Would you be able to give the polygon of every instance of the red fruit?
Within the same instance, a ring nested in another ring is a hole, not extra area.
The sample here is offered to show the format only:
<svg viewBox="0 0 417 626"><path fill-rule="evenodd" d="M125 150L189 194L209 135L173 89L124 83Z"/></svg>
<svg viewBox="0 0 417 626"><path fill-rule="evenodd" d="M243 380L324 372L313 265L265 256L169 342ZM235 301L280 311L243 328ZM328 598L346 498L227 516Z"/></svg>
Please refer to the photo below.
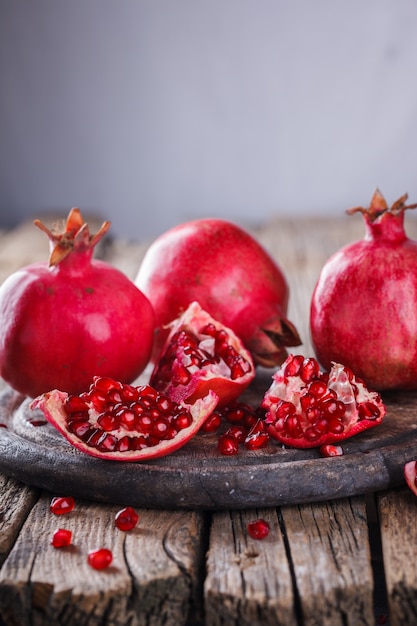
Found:
<svg viewBox="0 0 417 626"><path fill-rule="evenodd" d="M296 330L286 317L289 292L287 283L281 270L274 261L252 236L234 224L220 219L199 219L178 226L168 231L153 242L143 260L135 282L151 301L155 311L157 331L154 359L159 355L167 335L166 326L179 316L191 302L196 301L219 322L232 329L252 354L256 363L271 366L281 363L286 357L285 346L300 345L300 339Z"/></svg>
<svg viewBox="0 0 417 626"><path fill-rule="evenodd" d="M74 498L70 496L64 497L56 497L52 498L50 505L50 511L56 515L61 515L69 513L74 510L75 504Z"/></svg>
<svg viewBox="0 0 417 626"><path fill-rule="evenodd" d="M125 507L117 512L115 516L115 524L118 529L124 531L129 531L136 527L139 521L139 517L136 511L131 507Z"/></svg>
<svg viewBox="0 0 417 626"><path fill-rule="evenodd" d="M270 526L268 522L263 519L259 519L248 523L248 532L251 537L255 539L261 540L265 538L269 534L270 530Z"/></svg>
<svg viewBox="0 0 417 626"><path fill-rule="evenodd" d="M109 549L102 548L88 552L87 561L90 566L95 569L100 570L106 569L112 563L113 557L112 553Z"/></svg>
<svg viewBox="0 0 417 626"><path fill-rule="evenodd" d="M72 540L72 532L69 530L60 528L56 530L53 534L51 541L51 545L56 548L66 547L70 545Z"/></svg>
<svg viewBox="0 0 417 626"><path fill-rule="evenodd" d="M367 385L377 390L396 389L417 389L417 243L406 236L403 225L405 209L417 208L417 204L406 206L407 195L403 196L389 208L380 192L376 190L369 209L357 208L349 210L350 214L360 211L364 216L366 232L365 239L346 246L331 257L324 265L312 296L310 317L311 335L317 358L324 368L329 368L332 361L343 363L364 379Z"/></svg>
<svg viewBox="0 0 417 626"><path fill-rule="evenodd" d="M417 462L413 460L406 463L404 467L404 475L406 483L412 492L417 496Z"/></svg>
<svg viewBox="0 0 417 626"><path fill-rule="evenodd" d="M179 319L174 322L162 352L150 378L150 384L167 395L176 402L184 401L191 402L206 395L211 388L218 396L220 405L225 405L239 396L255 377L255 368L250 353L244 348L242 343L234 333L211 317L197 302L193 302Z"/></svg>
<svg viewBox="0 0 417 626"><path fill-rule="evenodd" d="M326 457L343 456L344 452L342 446L338 445L329 444L325 444L320 447L320 452L321 456Z"/></svg>
<svg viewBox="0 0 417 626"><path fill-rule="evenodd" d="M51 232L39 221L34 221L50 238L52 250L49 263L36 263L23 268L9 276L0 288L0 374L15 390L32 397L56 388L75 395L86 388L94 375L109 376L125 382L132 382L143 370L148 362L152 349L154 325L153 310L148 300L123 273L100 260L92 260L94 247L107 231L111 223L105 222L96 235L91 237L78 209L73 209L68 216L65 231L55 234Z"/></svg>
<svg viewBox="0 0 417 626"><path fill-rule="evenodd" d="M382 420L386 410L378 393L368 390L360 379L356 378L350 370L342 365L334 363L329 373L321 373L316 359L290 355L280 369L274 373L272 384L266 393L262 404L267 411L265 419L270 435L284 444L298 448L319 447L346 439L366 429L377 426Z"/></svg>
<svg viewBox="0 0 417 626"><path fill-rule="evenodd" d="M106 459L124 461L139 461L164 456L173 452L181 447L194 435L216 406L218 399L215 393L211 391L192 405L174 402L148 385L136 387L118 382L106 377L95 377L89 389L78 396L73 396L56 389L46 393L32 401L31 408L42 410L46 418L76 448L92 456Z"/></svg>
<svg viewBox="0 0 417 626"><path fill-rule="evenodd" d="M218 449L220 453L226 456L233 456L238 454L239 448L239 442L237 438L232 434L228 434L224 433L218 437Z"/></svg>

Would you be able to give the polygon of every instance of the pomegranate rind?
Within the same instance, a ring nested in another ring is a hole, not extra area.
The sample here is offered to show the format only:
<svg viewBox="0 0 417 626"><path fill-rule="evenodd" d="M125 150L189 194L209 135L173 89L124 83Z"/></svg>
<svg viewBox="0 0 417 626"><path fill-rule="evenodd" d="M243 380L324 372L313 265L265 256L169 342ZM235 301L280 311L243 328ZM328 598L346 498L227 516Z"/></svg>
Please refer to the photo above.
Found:
<svg viewBox="0 0 417 626"><path fill-rule="evenodd" d="M271 437L290 447L299 448L319 448L327 444L336 444L380 424L386 413L386 408L378 393L367 389L362 381L354 377L350 380L343 365L334 362L328 376L328 388L334 390L337 394L337 399L343 402L346 406L343 422L344 430L340 433L324 432L318 437L313 440L305 439L304 432L310 425L301 406L301 399L308 391L306 384L297 376L285 376L286 365L292 362L293 355L289 355L286 361L273 375L273 380L262 401L262 406L266 411L265 421L267 425L267 429ZM288 435L280 426L280 422L277 418L277 408L282 400L294 404L297 417L304 430L302 436L297 437ZM360 404L368 401L377 406L380 415L371 419L359 418L358 408ZM319 370L318 381L323 373Z"/></svg>
<svg viewBox="0 0 417 626"><path fill-rule="evenodd" d="M94 447L90 446L74 434L69 432L66 425L68 416L64 408L68 393L55 389L34 399L29 406L33 410L41 410L50 424L54 426L65 438L71 445L80 451L97 458L115 461L125 461L136 462L154 459L169 455L182 447L198 432L202 425L211 414L218 404L218 397L212 390L203 398L198 399L193 405L181 404L190 411L193 420L190 426L179 431L174 439L162 440L156 445L147 447L140 450L131 450L122 452L114 451L101 451ZM92 421L97 417L97 413L92 408L91 417Z"/></svg>
<svg viewBox="0 0 417 626"><path fill-rule="evenodd" d="M152 360L156 362L167 336L167 326L184 311L192 301L198 301L204 309L226 326L232 329L252 354L256 363L268 367L273 367L283 362L287 355L286 346L296 346L302 343L297 330L287 317L289 286L281 269L263 247L247 232L233 223L223 219L207 218L191 221L178 225L164 233L153 242L146 252L138 271L135 283L151 302L155 312L157 329Z"/></svg>
<svg viewBox="0 0 417 626"><path fill-rule="evenodd" d="M417 462L414 460L407 462L404 466L404 475L406 483L409 488L413 493L413 494L417 496L417 485L416 481L417 477Z"/></svg>
<svg viewBox="0 0 417 626"><path fill-rule="evenodd" d="M198 302L194 301L189 305L184 313L171 324L171 329L159 359L154 368L150 380L150 384L170 397L173 401L192 403L208 394L211 389L219 396L219 406L224 406L236 400L255 378L255 366L250 352L244 346L233 330L225 326L204 310ZM230 378L230 369L224 362L209 364L199 368L191 366L188 371L192 372L190 380L187 384L176 384L175 379L175 369L187 363L189 359L183 346L177 346L175 359L172 364L172 373L163 384L158 383L159 375L167 353L171 349L172 339L179 332L184 331L189 332L205 345L207 352L214 356L214 339L200 331L207 325L212 325L219 331L226 331L228 336L227 343L234 348L239 356L246 360L250 369L245 374L234 379Z"/></svg>

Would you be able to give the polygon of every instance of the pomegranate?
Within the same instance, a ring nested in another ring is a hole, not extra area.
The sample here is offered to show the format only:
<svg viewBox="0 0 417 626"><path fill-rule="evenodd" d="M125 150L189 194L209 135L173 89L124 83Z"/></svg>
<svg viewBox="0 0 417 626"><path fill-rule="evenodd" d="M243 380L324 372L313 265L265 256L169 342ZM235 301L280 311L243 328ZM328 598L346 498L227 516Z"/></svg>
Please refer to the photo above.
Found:
<svg viewBox="0 0 417 626"><path fill-rule="evenodd" d="M60 528L55 530L52 537L51 541L51 545L56 548L60 548L69 546L72 542L72 531L65 529Z"/></svg>
<svg viewBox="0 0 417 626"><path fill-rule="evenodd" d="M417 496L417 461L413 460L408 462L404 466L404 474L405 480L407 485L413 493L413 494Z"/></svg>
<svg viewBox="0 0 417 626"><path fill-rule="evenodd" d="M230 330L210 316L197 302L193 302L178 320L173 323L165 345L150 378L150 384L177 402L185 401L191 403L207 394L211 388L219 397L219 404L225 405L237 398L255 377L255 369L251 355L244 347L239 338Z"/></svg>
<svg viewBox="0 0 417 626"><path fill-rule="evenodd" d="M219 219L199 219L175 227L156 239L148 249L138 272L135 282L150 300L154 308L157 329L153 359L157 360L167 335L166 326L175 319L194 301L221 323L233 330L252 354L256 363L266 366L274 366L285 360L286 354L285 346L300 345L300 339L294 325L286 318L289 290L286 280L280 268L252 236L231 222Z"/></svg>
<svg viewBox="0 0 417 626"><path fill-rule="evenodd" d="M88 554L87 559L88 564L94 569L99 570L105 569L109 567L113 560L113 555L110 549L104 548L100 548L95 550L91 550Z"/></svg>
<svg viewBox="0 0 417 626"><path fill-rule="evenodd" d="M10 275L0 287L0 375L16 390L32 398L56 387L72 394L80 393L91 382L93 375L108 376L130 383L142 372L149 360L153 345L154 316L151 304L135 285L119 270L99 260L92 260L94 247L107 231L111 223L105 222L96 235L92 236L78 209L73 209L67 218L65 230L54 234L38 220L34 223L49 236L52 249L49 262L31 264Z"/></svg>
<svg viewBox="0 0 417 626"><path fill-rule="evenodd" d="M360 379L356 378L350 369L334 362L329 372L321 372L317 361L313 358L306 358L301 355L290 355L273 376L273 381L263 400L263 407L267 410L265 419L270 435L286 445L298 448L320 447L326 444L338 442L379 424L385 415L386 409L378 393L368 390Z"/></svg>
<svg viewBox="0 0 417 626"><path fill-rule="evenodd" d="M125 507L117 512L115 516L115 525L119 530L124 531L129 531L134 529L137 525L139 521L139 516L137 512L131 506Z"/></svg>
<svg viewBox="0 0 417 626"><path fill-rule="evenodd" d="M254 539L260 540L265 539L268 535L270 531L270 527L269 523L265 520L260 518L248 523L247 527L249 535Z"/></svg>
<svg viewBox="0 0 417 626"><path fill-rule="evenodd" d="M365 221L366 234L363 240L347 245L333 255L323 267L313 293L310 314L311 337L317 358L324 368L329 368L331 361L341 362L349 367L371 387L378 390L417 388L417 243L406 236L403 223L405 209L417 208L417 204L406 206L407 195L402 196L390 209L377 189L367 210L360 207L348 210L349 215L361 211Z"/></svg>
<svg viewBox="0 0 417 626"><path fill-rule="evenodd" d="M177 403L148 385L136 386L125 384L106 377L95 377L88 390L78 395L71 395L56 389L41 395L31 402L31 408L42 410L47 420L76 448L94 457L120 461L141 461L168 455L181 447L197 432L204 421L208 418L218 402L218 398L212 390L203 398L199 399L193 404Z"/></svg>

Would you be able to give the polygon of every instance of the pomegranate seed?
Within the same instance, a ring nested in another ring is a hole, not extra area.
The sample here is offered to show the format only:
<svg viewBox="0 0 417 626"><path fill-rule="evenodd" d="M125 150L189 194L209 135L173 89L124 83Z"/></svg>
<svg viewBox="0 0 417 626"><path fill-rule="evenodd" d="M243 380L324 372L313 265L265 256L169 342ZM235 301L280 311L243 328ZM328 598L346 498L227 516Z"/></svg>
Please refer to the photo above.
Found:
<svg viewBox="0 0 417 626"><path fill-rule="evenodd" d="M210 433L217 431L220 426L222 417L220 413L216 411L213 411L206 421L202 424L201 431L205 432Z"/></svg>
<svg viewBox="0 0 417 626"><path fill-rule="evenodd" d="M67 413L84 412L88 411L88 405L84 399L78 396L68 396L65 402L65 409Z"/></svg>
<svg viewBox="0 0 417 626"><path fill-rule="evenodd" d="M308 358L303 361L303 364L300 370L300 377L303 382L309 382L315 379L319 376L320 370L318 363L314 358Z"/></svg>
<svg viewBox="0 0 417 626"><path fill-rule="evenodd" d="M242 425L238 424L234 424L228 428L224 434L228 436L231 436L235 438L239 443L243 443L247 437L248 433L247 429Z"/></svg>
<svg viewBox="0 0 417 626"><path fill-rule="evenodd" d="M102 548L88 552L87 561L90 566L95 569L100 570L107 568L111 563L113 559L112 553L109 549Z"/></svg>
<svg viewBox="0 0 417 626"><path fill-rule="evenodd" d="M256 520L248 523L248 532L251 537L255 539L260 540L264 539L269 534L270 530L270 526L268 522L261 518Z"/></svg>
<svg viewBox="0 0 417 626"><path fill-rule="evenodd" d="M190 414L188 413L182 412L175 417L174 422L176 427L180 430L182 430L188 427L192 424L192 418Z"/></svg>
<svg viewBox="0 0 417 626"><path fill-rule="evenodd" d="M284 375L286 377L297 376L300 372L304 361L304 357L300 355L296 355L296 356L289 357L288 362L285 368Z"/></svg>
<svg viewBox="0 0 417 626"><path fill-rule="evenodd" d="M365 402L360 404L358 408L359 419L377 419L380 415L380 410L376 405L371 402Z"/></svg>
<svg viewBox="0 0 417 626"><path fill-rule="evenodd" d="M51 541L52 547L58 548L65 547L71 544L72 538L72 531L65 529L61 529L54 531Z"/></svg>
<svg viewBox="0 0 417 626"><path fill-rule="evenodd" d="M136 527L139 520L139 517L136 511L131 507L125 507L116 513L115 518L115 524L118 529L124 531L129 531Z"/></svg>
<svg viewBox="0 0 417 626"><path fill-rule="evenodd" d="M103 413L98 416L97 421L101 428L105 431L111 431L117 429L118 425L118 422L115 416L108 413Z"/></svg>
<svg viewBox="0 0 417 626"><path fill-rule="evenodd" d="M266 432L259 431L257 432L251 432L245 440L244 443L245 448L249 450L255 450L260 449L264 447L268 444L270 440L270 435Z"/></svg>
<svg viewBox="0 0 417 626"><path fill-rule="evenodd" d="M338 445L330 444L326 444L321 446L319 450L322 457L327 457L342 456L344 453L342 446Z"/></svg>
<svg viewBox="0 0 417 626"><path fill-rule="evenodd" d="M235 437L228 435L224 434L219 436L218 443L218 450L224 455L228 456L232 456L238 454L238 447L239 445L237 440Z"/></svg>
<svg viewBox="0 0 417 626"><path fill-rule="evenodd" d="M75 506L75 502L73 497L69 496L65 497L56 497L52 498L50 505L50 511L56 515L60 515L69 513L73 510Z"/></svg>

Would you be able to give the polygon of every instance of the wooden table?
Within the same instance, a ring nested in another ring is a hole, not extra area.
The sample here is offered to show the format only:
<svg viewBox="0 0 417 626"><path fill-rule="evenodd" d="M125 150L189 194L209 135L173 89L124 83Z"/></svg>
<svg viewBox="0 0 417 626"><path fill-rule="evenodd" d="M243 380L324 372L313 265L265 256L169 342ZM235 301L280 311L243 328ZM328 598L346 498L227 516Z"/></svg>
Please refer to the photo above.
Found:
<svg viewBox="0 0 417 626"><path fill-rule="evenodd" d="M136 530L124 534L114 528L114 516L121 506L77 499L74 512L60 520L49 512L51 497L58 494L30 486L30 475L25 483L0 475L0 623L12 626L68 625L145 626L273 626L347 626L383 624L416 626L417 620L417 500L404 485L382 492L327 501L263 509L208 511L139 509L140 521ZM278 260L292 287L289 317L296 324L305 343L296 351L311 355L308 328L308 312L311 293L321 267L330 254L343 244L363 236L362 219L342 216L333 219L273 220L253 233ZM0 233L0 281L19 266L45 258L48 249L45 237L28 221L12 231ZM99 253L133 279L147 244L115 240L108 240ZM109 569L98 573L86 564L87 550L104 545L113 551L114 561ZM58 551L50 545L51 534L60 525L74 530L74 546ZM261 516L271 523L271 534L263 541L252 540L247 533L247 522ZM417 223L407 216L406 221L409 235L417 238Z"/></svg>

